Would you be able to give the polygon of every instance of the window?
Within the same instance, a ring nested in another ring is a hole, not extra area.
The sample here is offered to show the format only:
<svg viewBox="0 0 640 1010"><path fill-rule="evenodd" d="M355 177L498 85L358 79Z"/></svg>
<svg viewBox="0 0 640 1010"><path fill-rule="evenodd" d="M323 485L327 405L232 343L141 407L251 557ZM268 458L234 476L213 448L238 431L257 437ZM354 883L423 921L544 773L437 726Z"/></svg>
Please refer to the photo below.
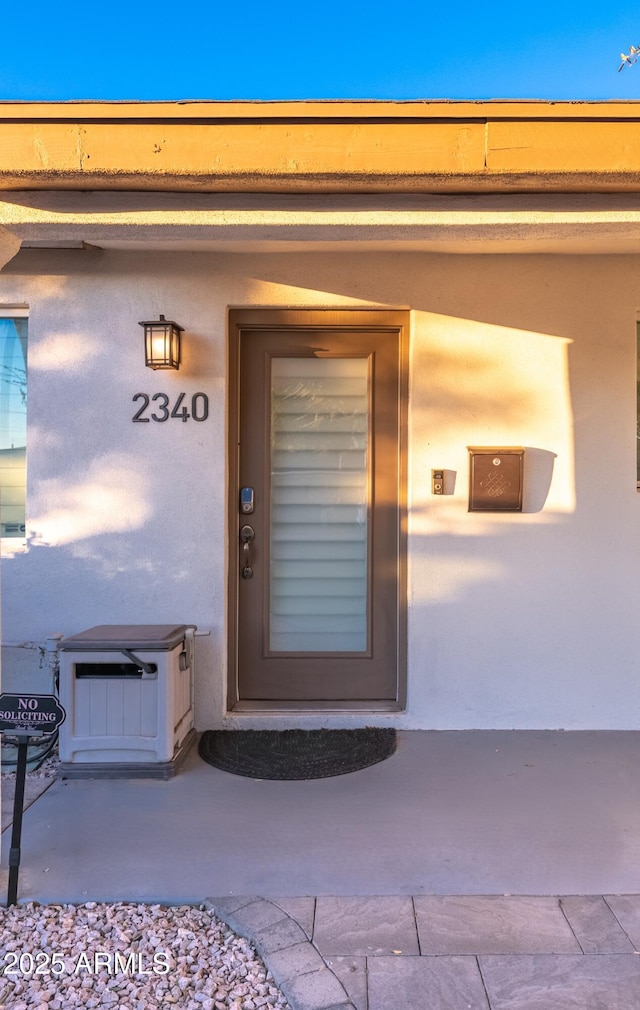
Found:
<svg viewBox="0 0 640 1010"><path fill-rule="evenodd" d="M0 308L0 535L4 538L25 538L26 459L27 337L27 309Z"/></svg>

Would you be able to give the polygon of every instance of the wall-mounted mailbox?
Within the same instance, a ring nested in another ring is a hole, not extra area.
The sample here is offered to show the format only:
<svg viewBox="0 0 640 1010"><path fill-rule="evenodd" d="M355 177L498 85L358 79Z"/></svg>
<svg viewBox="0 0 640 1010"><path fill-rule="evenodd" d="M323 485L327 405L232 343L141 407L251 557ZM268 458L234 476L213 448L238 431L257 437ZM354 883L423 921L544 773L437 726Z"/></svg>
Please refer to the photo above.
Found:
<svg viewBox="0 0 640 1010"><path fill-rule="evenodd" d="M469 511L496 512L521 512L523 496L523 471L524 447L470 447L470 478Z"/></svg>

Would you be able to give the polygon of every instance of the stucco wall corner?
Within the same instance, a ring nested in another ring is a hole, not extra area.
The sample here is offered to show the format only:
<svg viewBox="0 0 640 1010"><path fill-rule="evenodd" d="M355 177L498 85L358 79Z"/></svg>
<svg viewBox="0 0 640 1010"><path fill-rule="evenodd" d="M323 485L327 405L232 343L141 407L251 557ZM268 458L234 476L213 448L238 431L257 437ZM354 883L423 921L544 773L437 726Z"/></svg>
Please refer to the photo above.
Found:
<svg viewBox="0 0 640 1010"><path fill-rule="evenodd" d="M0 225L0 270L18 253L21 243L20 239L7 229Z"/></svg>

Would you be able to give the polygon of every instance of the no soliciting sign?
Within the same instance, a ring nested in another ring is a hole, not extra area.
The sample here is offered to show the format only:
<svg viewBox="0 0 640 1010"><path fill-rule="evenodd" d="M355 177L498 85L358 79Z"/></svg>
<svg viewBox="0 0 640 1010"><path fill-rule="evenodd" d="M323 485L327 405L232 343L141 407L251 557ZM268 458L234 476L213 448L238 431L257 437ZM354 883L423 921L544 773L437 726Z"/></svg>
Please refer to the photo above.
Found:
<svg viewBox="0 0 640 1010"><path fill-rule="evenodd" d="M51 695L18 694L0 693L0 731L5 733L16 732L50 735L65 721L66 713L56 697Z"/></svg>

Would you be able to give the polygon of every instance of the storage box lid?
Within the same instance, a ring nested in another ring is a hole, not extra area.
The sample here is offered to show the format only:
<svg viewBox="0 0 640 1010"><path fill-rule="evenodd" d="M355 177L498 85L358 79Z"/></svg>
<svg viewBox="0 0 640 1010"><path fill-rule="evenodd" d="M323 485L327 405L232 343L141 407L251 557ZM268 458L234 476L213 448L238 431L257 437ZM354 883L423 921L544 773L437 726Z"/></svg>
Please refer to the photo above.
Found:
<svg viewBox="0 0 640 1010"><path fill-rule="evenodd" d="M174 648L184 640L186 631L194 625L99 625L63 639L59 645L60 650L91 651L118 651L123 648L150 651L166 651Z"/></svg>

